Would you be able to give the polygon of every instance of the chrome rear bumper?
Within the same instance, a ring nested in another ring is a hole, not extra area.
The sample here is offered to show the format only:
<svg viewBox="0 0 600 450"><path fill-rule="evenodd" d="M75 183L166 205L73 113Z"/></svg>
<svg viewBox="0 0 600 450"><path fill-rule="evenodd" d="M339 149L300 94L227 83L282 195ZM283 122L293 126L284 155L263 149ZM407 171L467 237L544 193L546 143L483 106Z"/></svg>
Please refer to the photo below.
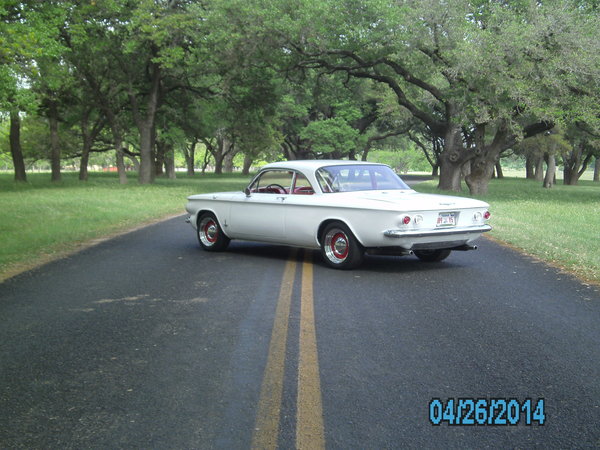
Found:
<svg viewBox="0 0 600 450"><path fill-rule="evenodd" d="M394 238L414 238L437 237L442 237L460 235L479 234L490 231L493 228L489 225L482 225L484 226L463 227L457 228L422 231L402 230L395 229L383 231L384 236Z"/></svg>

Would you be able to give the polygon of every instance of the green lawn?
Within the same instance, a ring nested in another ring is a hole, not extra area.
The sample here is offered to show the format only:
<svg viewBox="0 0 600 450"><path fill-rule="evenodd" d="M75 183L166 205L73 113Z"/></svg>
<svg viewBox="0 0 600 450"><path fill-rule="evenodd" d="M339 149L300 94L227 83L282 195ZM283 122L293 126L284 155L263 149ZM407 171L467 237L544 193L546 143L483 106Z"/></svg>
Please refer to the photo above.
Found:
<svg viewBox="0 0 600 450"><path fill-rule="evenodd" d="M0 174L0 280L34 264L46 261L75 250L91 239L120 232L143 223L184 212L185 200L187 196L195 193L234 190L241 190L247 183L248 177L237 175L222 177L211 175L198 175L194 178L182 177L176 180L158 179L154 185L139 185L134 177L127 186L120 185L115 174L92 173L88 182L82 183L77 180L77 173L64 173L62 182L55 184L49 182L49 174L28 174L28 184L15 184L11 174Z"/></svg>
<svg viewBox="0 0 600 450"><path fill-rule="evenodd" d="M492 216L490 223L494 228L490 235L497 240L508 243L538 258L552 263L574 273L585 280L600 282L600 183L582 180L578 186L565 186L559 183L550 189L541 188L541 182L515 178L490 181L489 195L478 197L490 203ZM422 192L436 192L436 181L431 181L417 185L416 189Z"/></svg>
<svg viewBox="0 0 600 450"><path fill-rule="evenodd" d="M160 179L153 185L139 186L133 176L128 186L119 185L115 174L91 173L88 183L79 183L76 174L65 173L63 182L56 184L49 183L49 174L28 174L29 182L25 184L14 184L11 174L0 174L0 280L31 266L73 251L92 239L117 233L146 222L184 212L185 197L194 193L235 190L241 190L247 183L249 177L238 175L198 175L192 179L181 175L177 180ZM491 181L490 194L481 198L491 204L493 230L490 236L522 249L530 254L571 271L583 279L600 283L600 184L582 180L579 186L556 185L553 189L542 189L541 183L517 178ZM417 185L418 191L435 192L436 181L431 181Z"/></svg>

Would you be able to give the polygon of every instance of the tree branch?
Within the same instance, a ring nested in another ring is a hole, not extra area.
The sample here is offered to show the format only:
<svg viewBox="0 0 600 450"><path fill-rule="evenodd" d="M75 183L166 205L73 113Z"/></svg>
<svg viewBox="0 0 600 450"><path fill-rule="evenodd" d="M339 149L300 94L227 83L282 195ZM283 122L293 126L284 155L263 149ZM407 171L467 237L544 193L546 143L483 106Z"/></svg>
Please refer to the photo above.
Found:
<svg viewBox="0 0 600 450"><path fill-rule="evenodd" d="M372 61L366 61L353 52L342 50L333 50L318 54L308 54L301 48L295 46L296 51L308 58L297 65L302 68L324 68L331 73L338 72L345 72L349 75L357 78L370 79L388 85L394 92L400 105L406 108L412 115L426 124L436 134L443 135L446 128L444 123L435 119L432 115L416 106L407 96L397 80L390 76L380 73L377 69L377 65L384 65L390 68L408 82L431 94L434 98L442 103L447 111L450 106L444 99L440 90L418 78L413 76L397 62L384 58ZM325 59L324 56L335 56L350 60L356 64L335 64Z"/></svg>

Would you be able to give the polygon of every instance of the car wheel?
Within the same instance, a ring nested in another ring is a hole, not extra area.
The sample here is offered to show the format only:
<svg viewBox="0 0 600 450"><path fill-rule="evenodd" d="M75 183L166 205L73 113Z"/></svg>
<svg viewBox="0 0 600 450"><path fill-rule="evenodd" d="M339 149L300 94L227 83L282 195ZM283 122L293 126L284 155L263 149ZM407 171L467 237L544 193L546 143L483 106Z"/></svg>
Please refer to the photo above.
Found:
<svg viewBox="0 0 600 450"><path fill-rule="evenodd" d="M321 239L321 252L326 263L330 266L337 269L352 269L358 267L362 262L364 254L364 249L347 226L340 222L335 222L328 225L324 230Z"/></svg>
<svg viewBox="0 0 600 450"><path fill-rule="evenodd" d="M222 251L226 249L229 244L230 240L223 232L214 214L210 213L205 213L199 218L198 222L197 233L199 242L203 249L209 251Z"/></svg>
<svg viewBox="0 0 600 450"><path fill-rule="evenodd" d="M452 250L444 249L438 249L436 250L415 250L414 253L420 260L427 262L438 262L443 260L447 258L450 254Z"/></svg>

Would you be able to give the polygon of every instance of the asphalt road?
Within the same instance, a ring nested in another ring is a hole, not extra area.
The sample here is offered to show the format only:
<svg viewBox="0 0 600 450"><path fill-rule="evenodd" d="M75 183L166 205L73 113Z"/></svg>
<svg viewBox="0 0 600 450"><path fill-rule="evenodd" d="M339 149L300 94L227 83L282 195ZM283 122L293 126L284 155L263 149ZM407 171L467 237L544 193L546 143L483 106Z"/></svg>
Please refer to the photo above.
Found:
<svg viewBox="0 0 600 450"><path fill-rule="evenodd" d="M600 292L550 267L482 238L478 251L453 253L444 263L426 264L413 257L367 257L362 269L346 272L326 268L317 253L235 241L226 253L213 254L200 251L192 229L180 217L118 237L0 284L0 448L245 448L266 446L345 449L354 448L587 448L600 446ZM517 425L448 425L452 418L488 420L471 408L478 398L487 407L496 402L489 420L502 423L501 405L509 406L504 415ZM544 398L544 425L526 423L527 398L534 408Z"/></svg>

